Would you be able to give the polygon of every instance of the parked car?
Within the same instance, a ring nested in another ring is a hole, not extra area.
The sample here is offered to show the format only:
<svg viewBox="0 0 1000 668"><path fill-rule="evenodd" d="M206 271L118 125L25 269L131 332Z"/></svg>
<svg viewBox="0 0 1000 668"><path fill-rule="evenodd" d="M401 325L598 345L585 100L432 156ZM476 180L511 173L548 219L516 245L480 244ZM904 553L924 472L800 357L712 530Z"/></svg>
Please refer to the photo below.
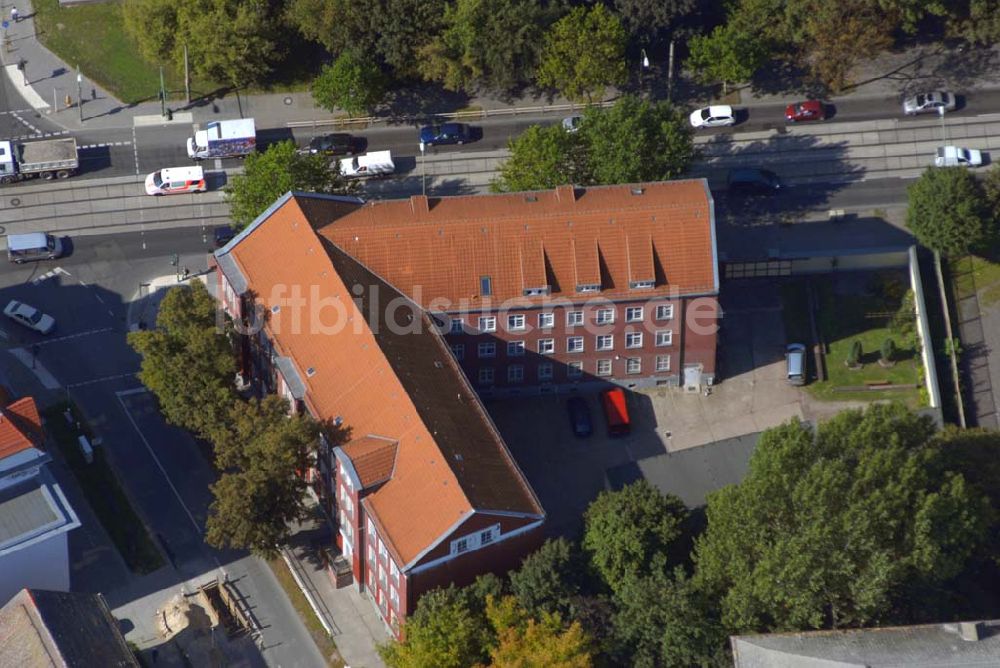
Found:
<svg viewBox="0 0 1000 668"><path fill-rule="evenodd" d="M788 122L803 122L824 120L825 116L825 110L822 102L815 100L806 100L806 101L794 103L787 106L785 112L785 117Z"/></svg>
<svg viewBox="0 0 1000 668"><path fill-rule="evenodd" d="M569 133L573 133L577 132L582 121L583 117L579 115L575 115L573 116L567 117L562 120L562 126L565 131Z"/></svg>
<svg viewBox="0 0 1000 668"><path fill-rule="evenodd" d="M806 346L801 343L793 343L786 346L786 375L788 382L792 385L798 386L805 385L806 381Z"/></svg>
<svg viewBox="0 0 1000 668"><path fill-rule="evenodd" d="M55 320L50 315L45 314L31 306L19 301L13 300L8 303L4 310L4 315L21 325L38 332L42 334L48 334L55 328Z"/></svg>
<svg viewBox="0 0 1000 668"><path fill-rule="evenodd" d="M983 164L983 159L981 151L974 149L969 149L952 146L946 146L937 148L934 163L936 167L952 167L956 166L971 167L976 167Z"/></svg>
<svg viewBox="0 0 1000 668"><path fill-rule="evenodd" d="M728 126L734 125L736 121L734 111L732 107L728 105L720 105L718 106L711 106L699 109L690 114L690 123L695 128L704 128Z"/></svg>
<svg viewBox="0 0 1000 668"><path fill-rule="evenodd" d="M308 144L307 152L311 154L320 154L332 156L341 155L353 155L364 151L366 144L364 138L351 135L347 133L332 133L315 137Z"/></svg>
<svg viewBox="0 0 1000 668"><path fill-rule="evenodd" d="M903 103L903 112L907 115L914 115L922 113L936 112L940 109L947 111L955 110L956 104L956 98L952 93L944 91L936 91L918 94L906 99Z"/></svg>
<svg viewBox="0 0 1000 668"><path fill-rule="evenodd" d="M593 427L589 409L585 400L581 397L571 397L567 403L567 408L570 420L571 427L575 436L582 438L589 437L593 431Z"/></svg>
<svg viewBox="0 0 1000 668"><path fill-rule="evenodd" d="M202 166L190 166L188 167L166 168L147 175L145 182L145 190L147 194L157 196L198 192L205 192L207 188Z"/></svg>
<svg viewBox="0 0 1000 668"><path fill-rule="evenodd" d="M232 227L228 225L221 226L217 226L214 230L214 242L216 248L221 248L226 245L229 241L233 239L236 233Z"/></svg>
<svg viewBox="0 0 1000 668"><path fill-rule="evenodd" d="M420 129L420 142L428 146L438 144L456 144L460 145L471 140L471 130L468 125L461 123L447 123L439 125L425 126Z"/></svg>
<svg viewBox="0 0 1000 668"><path fill-rule="evenodd" d="M730 170L727 180L729 192L738 195L772 195L781 189L783 184L777 175L770 170L755 168L740 168Z"/></svg>

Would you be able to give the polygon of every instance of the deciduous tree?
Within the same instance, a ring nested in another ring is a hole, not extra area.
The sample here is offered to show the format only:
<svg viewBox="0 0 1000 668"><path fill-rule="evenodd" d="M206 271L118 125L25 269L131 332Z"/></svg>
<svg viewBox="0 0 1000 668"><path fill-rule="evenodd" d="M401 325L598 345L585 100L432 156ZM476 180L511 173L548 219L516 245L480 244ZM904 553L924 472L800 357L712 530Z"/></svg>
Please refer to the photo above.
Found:
<svg viewBox="0 0 1000 668"><path fill-rule="evenodd" d="M515 599L509 596L496 601L490 596L486 613L497 639L496 645L490 651L492 668L590 668L593 664L591 640L583 631L578 622L565 626L558 614L543 613L538 620L525 615L524 611L517 609Z"/></svg>
<svg viewBox="0 0 1000 668"><path fill-rule="evenodd" d="M728 92L728 84L748 81L763 63L769 54L768 47L761 34L741 29L737 23L732 22L715 28L709 35L693 37L689 42L690 56L688 62L702 81L707 83L722 82L724 92Z"/></svg>
<svg viewBox="0 0 1000 668"><path fill-rule="evenodd" d="M586 569L576 546L564 538L549 539L537 551L526 557L520 569L510 573L511 589L520 607L529 615L538 618L543 613L559 613L563 619L572 619L575 602L583 591L582 581Z"/></svg>
<svg viewBox="0 0 1000 668"><path fill-rule="evenodd" d="M695 0L613 0L613 6L616 12L621 18L623 25L630 35L648 44L653 42L680 19L694 10L696 6Z"/></svg>
<svg viewBox="0 0 1000 668"><path fill-rule="evenodd" d="M217 311L217 304L201 281L192 281L190 285L171 288L161 302L155 328L133 332L128 335L128 342L142 357L139 379L157 397L161 410L169 423L188 429L204 438L208 438L224 420L236 398L234 383L236 367L234 350L228 335L226 322Z"/></svg>
<svg viewBox="0 0 1000 668"><path fill-rule="evenodd" d="M680 524L688 513L684 505L677 497L663 494L643 479L616 491L603 491L590 505L584 515L585 528L582 545L592 564L613 591L617 591L630 578L638 578L665 569L671 558L669 552L671 544L680 534Z"/></svg>
<svg viewBox="0 0 1000 668"><path fill-rule="evenodd" d="M626 34L618 18L610 12L601 3L589 8L577 7L553 25L546 35L537 77L539 85L557 90L571 100L588 101L602 98L607 86L620 86L626 79L626 67L624 57Z"/></svg>
<svg viewBox="0 0 1000 668"><path fill-rule="evenodd" d="M709 495L707 511L708 530L696 541L696 583L721 600L721 618L726 631L806 629L870 624L879 621L893 621L893 611L905 588L918 583L943 583L961 572L972 550L983 540L990 511L986 498L967 484L962 475L945 468L941 450L930 443L935 431L933 421L896 404L843 412L815 429L795 421L763 433L754 452L746 479Z"/></svg>
<svg viewBox="0 0 1000 668"><path fill-rule="evenodd" d="M248 225L280 196L290 191L350 194L357 187L343 178L339 171L339 164L322 155L299 154L293 141L283 141L268 147L266 151L250 154L245 161L243 174L233 176L225 189L225 198L230 206L230 216L239 227Z"/></svg>
<svg viewBox="0 0 1000 668"><path fill-rule="evenodd" d="M567 133L560 125L536 126L530 127L509 142L510 157L501 164L498 175L492 183L493 190L499 192L510 192L549 189L566 184L583 183L587 181L585 149L577 133Z"/></svg>
<svg viewBox="0 0 1000 668"><path fill-rule="evenodd" d="M979 248L995 236L996 222L988 209L983 191L972 175L963 167L947 168L930 168L908 188L907 225L919 242L930 249L949 255L959 255Z"/></svg>
<svg viewBox="0 0 1000 668"><path fill-rule="evenodd" d="M373 59L364 57L357 49L350 49L341 53L332 64L325 65L311 87L313 97L319 106L330 111L341 109L352 115L359 115L373 111L385 97L385 78Z"/></svg>

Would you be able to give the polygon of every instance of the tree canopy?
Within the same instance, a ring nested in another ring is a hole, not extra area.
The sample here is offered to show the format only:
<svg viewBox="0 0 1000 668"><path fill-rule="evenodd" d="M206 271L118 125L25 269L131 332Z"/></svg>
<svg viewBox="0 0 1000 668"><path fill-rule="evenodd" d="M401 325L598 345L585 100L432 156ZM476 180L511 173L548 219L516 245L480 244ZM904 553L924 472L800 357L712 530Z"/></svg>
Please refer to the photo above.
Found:
<svg viewBox="0 0 1000 668"><path fill-rule="evenodd" d="M922 245L947 255L960 255L982 247L996 235L996 221L990 211L982 188L971 174L962 167L936 168L929 169L908 188L907 226Z"/></svg>
<svg viewBox="0 0 1000 668"><path fill-rule="evenodd" d="M545 36L537 79L539 85L555 89L571 100L592 102L594 98L602 98L607 87L622 85L627 77L625 58L626 33L619 19L600 3L589 8L577 7L553 25Z"/></svg>
<svg viewBox="0 0 1000 668"><path fill-rule="evenodd" d="M706 532L698 539L695 554L697 584L718 597L723 625L730 631L804 629L872 624L888 617L903 588L919 582L943 582L959 573L975 546L983 539L990 508L984 496L971 488L961 475L943 468L940 449L929 444L936 430L932 421L900 406L875 404L864 410L845 411L814 429L795 421L762 433L744 481L709 495Z"/></svg>
<svg viewBox="0 0 1000 668"><path fill-rule="evenodd" d="M495 668L589 668L594 664L590 647L591 641L577 621L565 627L558 614L542 613L539 619L528 616L518 609L514 597L506 597L496 601L492 596L487 599L486 615L496 635L496 645L490 648L491 665Z"/></svg>
<svg viewBox="0 0 1000 668"><path fill-rule="evenodd" d="M709 35L692 37L689 43L690 55L688 62L698 75L701 80L707 83L721 82L725 92L729 84L747 81L751 78L767 57L768 53L767 45L759 33L743 30L737 23L730 23L716 27Z"/></svg>
<svg viewBox="0 0 1000 668"><path fill-rule="evenodd" d="M233 386L236 372L235 355L225 321L218 312L216 303L201 281L193 281L188 285L171 288L161 302L155 328L128 333L128 342L142 357L139 379L157 398L162 412L169 423L191 430L203 438L210 438L237 398Z"/></svg>
<svg viewBox="0 0 1000 668"><path fill-rule="evenodd" d="M293 141L283 141L271 145L263 152L252 153L246 157L243 173L232 176L225 189L225 198L230 207L230 216L239 228L248 225L282 195L290 191L349 194L356 189L356 185L345 180L339 172L339 163L324 155L299 153Z"/></svg>
<svg viewBox="0 0 1000 668"><path fill-rule="evenodd" d="M381 71L373 60L365 57L356 49L347 49L331 64L325 65L311 87L313 97L319 106L330 111L342 109L352 115L359 115L372 112L385 97L385 82Z"/></svg>

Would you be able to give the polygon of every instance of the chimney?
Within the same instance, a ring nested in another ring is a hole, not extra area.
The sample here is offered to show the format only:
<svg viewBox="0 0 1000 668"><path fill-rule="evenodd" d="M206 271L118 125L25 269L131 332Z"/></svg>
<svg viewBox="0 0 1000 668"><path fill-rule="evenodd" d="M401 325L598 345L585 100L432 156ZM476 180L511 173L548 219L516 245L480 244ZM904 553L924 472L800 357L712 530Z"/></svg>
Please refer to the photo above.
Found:
<svg viewBox="0 0 1000 668"><path fill-rule="evenodd" d="M959 622L959 632L963 640L973 642L978 641L982 638L983 626L983 622Z"/></svg>
<svg viewBox="0 0 1000 668"><path fill-rule="evenodd" d="M557 201L561 203L573 203L576 199L576 190L574 185L562 185L555 188Z"/></svg>
<svg viewBox="0 0 1000 668"><path fill-rule="evenodd" d="M429 213L429 201L426 195L413 195L410 199L411 209L414 214L424 214Z"/></svg>

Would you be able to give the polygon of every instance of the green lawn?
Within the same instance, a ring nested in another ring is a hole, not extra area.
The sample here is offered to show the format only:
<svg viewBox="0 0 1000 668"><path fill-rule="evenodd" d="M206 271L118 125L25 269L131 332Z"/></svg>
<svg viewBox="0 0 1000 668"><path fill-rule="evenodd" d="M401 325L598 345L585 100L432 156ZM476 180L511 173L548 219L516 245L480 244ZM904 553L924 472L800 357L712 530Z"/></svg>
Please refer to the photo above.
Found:
<svg viewBox="0 0 1000 668"><path fill-rule="evenodd" d="M79 5L65 8L59 6L58 0L33 0L32 4L36 14L35 23L40 40L52 51L71 67L79 66L87 78L94 81L123 101L131 103L158 98L160 83L158 66L146 62L139 57L137 46L125 33L120 2L105 2ZM164 74L169 97L184 98L183 70L164 62ZM197 90L204 94L219 87L210 82L193 79L192 84L192 96ZM76 92L70 91L75 98Z"/></svg>
<svg viewBox="0 0 1000 668"><path fill-rule="evenodd" d="M980 307L988 307L1000 302L1000 264L994 259L976 256L968 256L952 262L952 267L956 293L960 297L979 291Z"/></svg>
<svg viewBox="0 0 1000 668"><path fill-rule="evenodd" d="M81 487L91 507L116 546L130 570L139 574L145 574L157 570L164 563L146 528L134 511L109 464L104 459L102 446L94 447L94 461L87 465L79 448L77 437L82 433L91 438L93 434L76 409L69 404L62 402L42 411L47 432L57 445ZM68 408L72 408L76 420L81 426L80 432L66 421L63 414Z"/></svg>

